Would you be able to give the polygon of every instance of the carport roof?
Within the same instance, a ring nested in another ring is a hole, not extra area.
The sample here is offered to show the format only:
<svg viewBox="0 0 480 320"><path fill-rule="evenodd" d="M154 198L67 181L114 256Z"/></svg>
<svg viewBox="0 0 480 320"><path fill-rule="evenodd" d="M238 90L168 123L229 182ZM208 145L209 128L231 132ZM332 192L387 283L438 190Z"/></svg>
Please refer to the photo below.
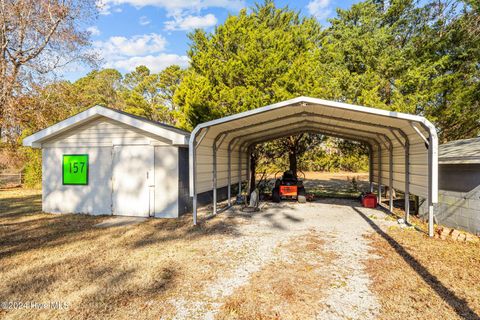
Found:
<svg viewBox="0 0 480 320"><path fill-rule="evenodd" d="M214 136L218 139L221 134L227 133L229 139L241 137L243 141L253 141L269 132L285 132L288 128L297 127L301 128L306 124L320 124L316 118L320 117L329 120L322 125L324 129L338 128L334 131L355 137L376 137L384 128L388 131L394 130L399 134L414 130L427 144L430 133L436 138L436 128L424 117L380 109L366 107L308 97L299 97L294 99L288 100L252 110L199 124L192 132L190 142L193 142L199 132L205 129L209 130L207 137ZM246 133L261 132L260 128L268 129L257 136ZM275 122L277 126L269 125ZM301 120L296 122L293 120Z"/></svg>
<svg viewBox="0 0 480 320"><path fill-rule="evenodd" d="M243 168L248 165L243 159L248 147L259 143L302 132L317 132L352 140L364 141L374 148L375 160L371 164L375 169L378 184L392 186L407 193L411 192L428 199L430 204L437 202L438 142L436 130L433 124L421 116L302 96L200 124L192 131L189 142L190 162L190 195L195 198L198 193L214 190L214 200L217 187L228 186L230 191L231 179L243 180ZM230 158L233 153L240 155L238 175L235 175Z"/></svg>

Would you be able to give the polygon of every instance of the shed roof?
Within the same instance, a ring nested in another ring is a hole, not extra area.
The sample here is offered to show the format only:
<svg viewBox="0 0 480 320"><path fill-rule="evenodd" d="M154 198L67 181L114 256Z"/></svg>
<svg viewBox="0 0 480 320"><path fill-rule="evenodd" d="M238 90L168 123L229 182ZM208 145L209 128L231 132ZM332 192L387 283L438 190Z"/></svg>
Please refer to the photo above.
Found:
<svg viewBox="0 0 480 320"><path fill-rule="evenodd" d="M23 145L27 146L40 148L43 142L64 132L79 126L91 120L102 116L128 125L157 136L168 140L175 145L188 145L188 142L190 133L172 126L157 122L117 110L97 105L42 130L23 139Z"/></svg>
<svg viewBox="0 0 480 320"><path fill-rule="evenodd" d="M480 163L480 137L476 137L476 138L457 140L446 143L439 146L439 164L475 164Z"/></svg>

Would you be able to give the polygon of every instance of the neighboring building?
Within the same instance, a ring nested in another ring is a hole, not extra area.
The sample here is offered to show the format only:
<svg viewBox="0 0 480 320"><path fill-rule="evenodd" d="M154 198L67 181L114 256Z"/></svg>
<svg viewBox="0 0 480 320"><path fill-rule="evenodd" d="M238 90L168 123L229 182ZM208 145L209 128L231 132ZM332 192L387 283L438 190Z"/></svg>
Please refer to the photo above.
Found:
<svg viewBox="0 0 480 320"><path fill-rule="evenodd" d="M24 145L42 149L42 203L44 212L57 213L75 213L140 216L145 217L177 217L191 209L188 186L188 145L189 133L170 126L161 124L112 109L96 106L43 130L24 139Z"/></svg>
<svg viewBox="0 0 480 320"><path fill-rule="evenodd" d="M439 199L435 212L435 216L439 224L468 231L475 234L480 235L480 137L477 138L453 141L439 146Z"/></svg>

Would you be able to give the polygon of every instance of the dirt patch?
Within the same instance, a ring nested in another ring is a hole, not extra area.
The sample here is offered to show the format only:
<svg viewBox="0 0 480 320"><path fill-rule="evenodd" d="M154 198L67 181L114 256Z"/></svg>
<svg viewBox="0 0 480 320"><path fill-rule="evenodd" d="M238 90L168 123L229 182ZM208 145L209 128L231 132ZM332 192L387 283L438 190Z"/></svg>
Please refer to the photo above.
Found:
<svg viewBox="0 0 480 320"><path fill-rule="evenodd" d="M277 252L279 257L251 276L250 283L236 290L234 294L227 298L216 319L237 319L310 319L314 318L322 306L321 302L325 295L324 289L332 285L333 278L324 273L324 269L335 257L334 253L325 251L323 247L324 242L317 233L311 232L306 235L298 238L278 247Z"/></svg>
<svg viewBox="0 0 480 320"><path fill-rule="evenodd" d="M327 197L332 198L336 197L343 198L355 198L359 196L361 192L365 192L369 191L368 173L340 172L305 172L305 176L299 172L299 179L303 181L307 193L312 194L318 197ZM274 183L274 175L268 175L272 186ZM281 175L277 173L277 178L281 177ZM258 175L257 179L261 179L261 175Z"/></svg>
<svg viewBox="0 0 480 320"><path fill-rule="evenodd" d="M429 238L423 233L409 229L390 228L386 231L373 234L368 237L373 248L372 253L378 255L381 259L373 259L366 262L367 271L372 280L371 290L378 295L382 307L379 319L399 319L403 318L414 319L480 319L480 275L479 271L480 261L480 244L460 243Z"/></svg>

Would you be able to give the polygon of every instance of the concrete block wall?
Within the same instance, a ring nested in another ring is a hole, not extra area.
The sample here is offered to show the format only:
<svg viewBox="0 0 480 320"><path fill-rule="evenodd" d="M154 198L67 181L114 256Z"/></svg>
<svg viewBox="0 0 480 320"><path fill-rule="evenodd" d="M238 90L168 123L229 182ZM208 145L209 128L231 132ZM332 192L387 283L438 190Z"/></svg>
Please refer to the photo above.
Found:
<svg viewBox="0 0 480 320"><path fill-rule="evenodd" d="M443 190L439 190L439 202L435 206L435 216L436 220L439 224L458 229L464 230L480 236L480 187L479 190L475 190L468 192L463 192ZM420 208L420 213L425 219L428 215L425 201Z"/></svg>
<svg viewBox="0 0 480 320"><path fill-rule="evenodd" d="M439 200L434 209L436 222L442 225L470 232L474 234L480 234L480 164L439 164ZM426 201L419 209L421 215L427 216Z"/></svg>

